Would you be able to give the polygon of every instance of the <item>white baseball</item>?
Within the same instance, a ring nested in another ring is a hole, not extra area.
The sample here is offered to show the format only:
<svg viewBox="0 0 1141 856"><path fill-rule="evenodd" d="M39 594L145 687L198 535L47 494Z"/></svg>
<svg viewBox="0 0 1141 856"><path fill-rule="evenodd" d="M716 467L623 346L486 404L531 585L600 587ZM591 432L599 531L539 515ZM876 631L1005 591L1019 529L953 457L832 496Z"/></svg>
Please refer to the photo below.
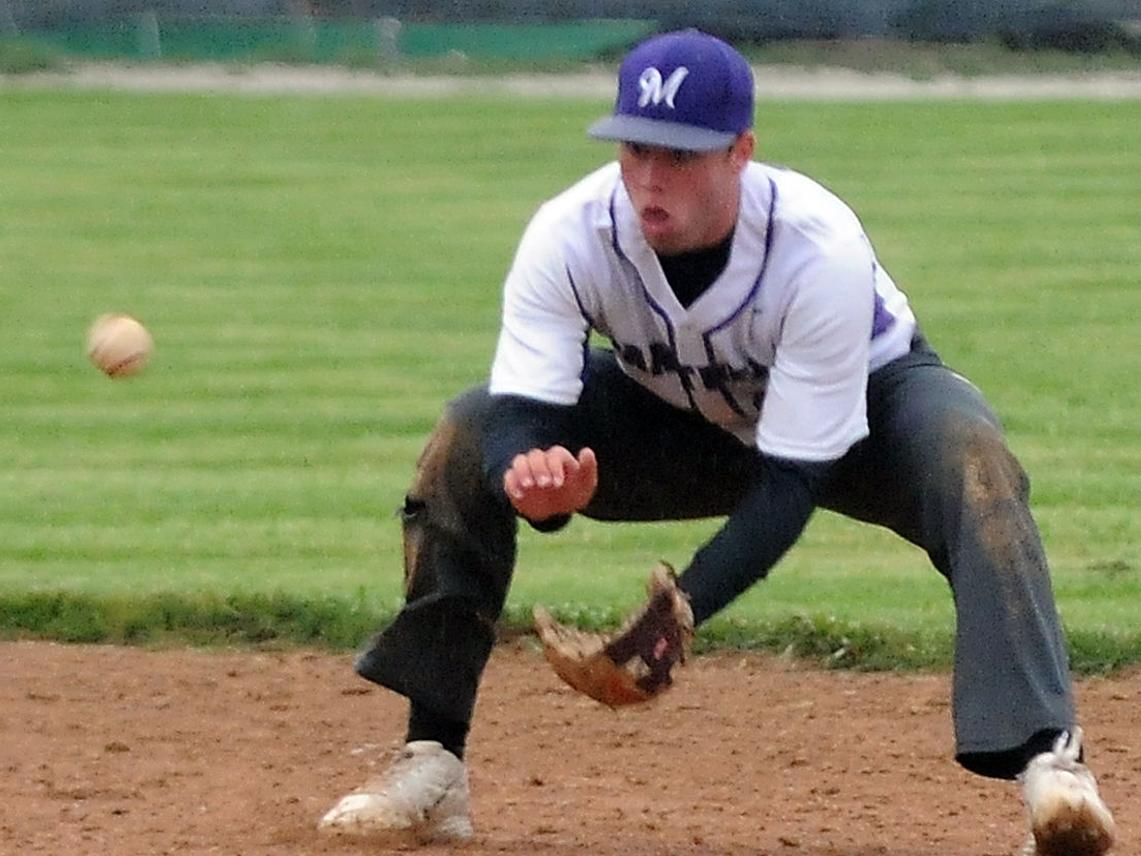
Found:
<svg viewBox="0 0 1141 856"><path fill-rule="evenodd" d="M104 314L95 319L88 333L87 352L93 364L111 378L121 378L135 375L145 367L151 356L154 345L152 336L138 320L126 314Z"/></svg>

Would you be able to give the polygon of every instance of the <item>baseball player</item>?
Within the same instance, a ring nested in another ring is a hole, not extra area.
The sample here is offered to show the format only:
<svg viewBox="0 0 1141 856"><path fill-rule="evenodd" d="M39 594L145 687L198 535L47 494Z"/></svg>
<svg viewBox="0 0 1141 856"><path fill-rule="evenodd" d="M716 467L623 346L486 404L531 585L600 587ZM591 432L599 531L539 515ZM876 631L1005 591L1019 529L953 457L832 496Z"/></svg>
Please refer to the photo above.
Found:
<svg viewBox="0 0 1141 856"><path fill-rule="evenodd" d="M1111 848L1115 824L1084 761L1063 640L1043 549L1028 507L1028 482L979 389L943 364L918 328L907 299L881 264L853 210L811 178L754 160L752 72L744 57L717 38L689 29L654 37L635 47L621 64L615 108L589 134L618 143L618 157L543 205L527 227L506 280L501 329L489 382L453 400L427 443L403 508L406 605L356 661L359 674L410 699L406 752L383 776L344 798L320 820L325 831L422 841L466 839L472 835L464 751L479 682L513 573L518 519L545 533L561 529L576 512L599 520L648 521L724 516L725 523L676 576L664 569L654 576L649 603L618 636L558 652L571 635L542 620L560 675L610 705L651 698L670 684L670 668L682 659L692 630L764 576L799 537L817 506L887 527L925 550L953 591L957 619L952 712L958 763L978 775L1020 781L1032 829L1024 853L1044 856L1096 856ZM610 342L606 349L589 346L592 331ZM629 676L615 695L613 674Z"/></svg>

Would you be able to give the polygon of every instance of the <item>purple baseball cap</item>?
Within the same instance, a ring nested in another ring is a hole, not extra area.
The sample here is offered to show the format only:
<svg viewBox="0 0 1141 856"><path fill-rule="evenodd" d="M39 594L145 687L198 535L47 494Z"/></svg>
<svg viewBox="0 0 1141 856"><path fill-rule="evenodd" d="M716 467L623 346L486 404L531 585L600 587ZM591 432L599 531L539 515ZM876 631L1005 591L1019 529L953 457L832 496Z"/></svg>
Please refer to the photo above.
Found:
<svg viewBox="0 0 1141 856"><path fill-rule="evenodd" d="M654 36L633 48L623 61L619 71L618 92L613 114L594 123L588 131L590 137L693 151L708 151L729 146L738 135L752 127L754 110L752 69L744 57L727 43L694 28Z"/></svg>

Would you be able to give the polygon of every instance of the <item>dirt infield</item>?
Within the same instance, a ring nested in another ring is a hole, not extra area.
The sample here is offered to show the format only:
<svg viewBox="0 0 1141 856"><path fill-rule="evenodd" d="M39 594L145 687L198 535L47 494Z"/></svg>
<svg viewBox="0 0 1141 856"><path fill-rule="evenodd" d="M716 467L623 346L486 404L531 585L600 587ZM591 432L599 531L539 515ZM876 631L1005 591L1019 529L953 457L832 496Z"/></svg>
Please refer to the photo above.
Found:
<svg viewBox="0 0 1141 856"><path fill-rule="evenodd" d="M1021 808L1014 785L971 777L952 763L947 676L823 673L764 655L722 655L700 658L683 670L677 688L652 707L615 713L582 698L560 684L527 640L497 648L487 673L469 752L477 837L463 853L634 856L650 854L750 854L764 856L1011 856L1024 835ZM22 642L0 645L4 679L0 684L0 853L224 854L289 856L389 852L364 844L320 837L314 823L339 796L354 787L400 743L404 706L400 699L355 677L348 655L144 650ZM1135 819L1141 815L1141 673L1081 682L1077 688L1093 764L1121 827L1120 855L1141 850Z"/></svg>

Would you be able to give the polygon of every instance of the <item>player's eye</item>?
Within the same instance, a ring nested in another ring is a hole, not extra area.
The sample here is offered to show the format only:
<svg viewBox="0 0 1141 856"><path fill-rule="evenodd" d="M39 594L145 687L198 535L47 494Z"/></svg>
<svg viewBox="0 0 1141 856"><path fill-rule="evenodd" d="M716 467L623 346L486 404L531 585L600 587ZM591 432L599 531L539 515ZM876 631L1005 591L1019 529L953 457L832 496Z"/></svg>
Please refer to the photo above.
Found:
<svg viewBox="0 0 1141 856"><path fill-rule="evenodd" d="M627 142L623 144L626 151L635 159L644 160L654 157L660 157L675 167L686 166L694 162L703 153L694 151L654 146L632 142Z"/></svg>

